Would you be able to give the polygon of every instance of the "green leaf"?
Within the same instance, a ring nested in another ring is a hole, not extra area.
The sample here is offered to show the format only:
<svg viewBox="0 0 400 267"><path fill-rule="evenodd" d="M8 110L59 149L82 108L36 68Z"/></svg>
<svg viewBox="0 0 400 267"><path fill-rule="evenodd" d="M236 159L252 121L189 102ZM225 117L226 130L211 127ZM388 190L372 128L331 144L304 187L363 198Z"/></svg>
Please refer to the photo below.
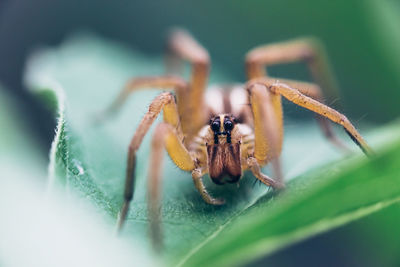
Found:
<svg viewBox="0 0 400 267"><path fill-rule="evenodd" d="M134 261L138 264L146 266L155 266L154 262L142 248L135 242L115 239L112 228L107 225L106 221L93 211L92 205L83 205L71 193L67 197L58 190L54 190L54 194L47 194L43 188L46 175L45 159L26 125L23 109L14 98L7 94L0 84L0 174L0 212L1 216L0 225L0 266L86 266L90 265L99 266L129 266Z"/></svg>
<svg viewBox="0 0 400 267"><path fill-rule="evenodd" d="M216 186L206 179L206 185L213 195L226 197L227 204L221 207L210 206L203 201L193 185L190 175L176 168L168 158L163 165L163 192L162 207L165 248L164 257L169 264L201 265L206 264L239 264L320 232L328 230L372 212L382 206L395 202L398 187L394 186L387 193L371 194L372 186L392 185L394 181L383 179L379 183L364 175L364 169L373 168L377 163L369 163L358 153L356 157L346 158L351 164L331 163L343 157L322 136L315 122L296 123L287 118L283 156L284 174L287 180L302 175L289 184L288 191L276 197L264 186L253 185L255 179L247 173L239 186ZM63 184L69 189L95 205L98 212L108 218L116 219L122 200L127 148L135 129L157 91L141 91L131 97L118 116L101 125L94 125L93 120L96 114L107 107L129 78L142 75L163 75L161 56L156 58L131 51L122 45L90 36L81 36L69 39L58 49L49 49L35 53L28 63L26 81L29 88L41 94L54 95L49 99L56 99L58 110L58 126L51 154L50 171L54 182ZM136 175L137 179L135 194L123 236L137 238L147 245L146 182L147 180L150 132L139 149ZM232 79L217 67L213 68L211 81L225 82ZM309 173L318 166L323 166L317 171ZM339 132L339 137L349 139ZM354 193L359 187L361 192ZM348 145L357 149L354 144Z"/></svg>
<svg viewBox="0 0 400 267"><path fill-rule="evenodd" d="M250 260L262 255L267 255L287 245L358 219L392 205L400 201L400 176L398 170L398 164L400 157L400 141L389 150L383 153L371 162L365 161L358 161L343 167L339 174L329 175L324 174L322 170L297 179L293 181L285 194L275 201L273 206L266 197L261 199L250 209L244 213L240 220L235 221L221 231L218 238L212 240L198 250L184 265L189 266L200 266L204 264L216 266L222 265L227 266ZM325 179L313 187L312 183L320 179ZM302 190L306 185L311 187Z"/></svg>
<svg viewBox="0 0 400 267"><path fill-rule="evenodd" d="M34 169L38 172L46 165L44 157L40 154L40 149L34 138L27 127L24 115L24 109L17 106L17 101L9 93L8 95L0 82L0 107L1 105L0 114L0 162L7 162L16 159L18 159L19 164L25 168L30 169Z"/></svg>

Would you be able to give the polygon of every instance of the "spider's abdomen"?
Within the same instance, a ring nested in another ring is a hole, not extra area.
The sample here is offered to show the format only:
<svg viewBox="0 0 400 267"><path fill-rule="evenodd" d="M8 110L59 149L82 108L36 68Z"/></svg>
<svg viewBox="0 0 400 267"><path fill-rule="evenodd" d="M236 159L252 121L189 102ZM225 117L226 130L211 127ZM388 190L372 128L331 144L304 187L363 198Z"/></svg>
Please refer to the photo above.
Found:
<svg viewBox="0 0 400 267"><path fill-rule="evenodd" d="M207 146L208 161L208 165L209 173L210 177L214 183L221 185L227 182L230 183L234 183L238 182L242 174L241 164L240 145L239 143L225 143L223 144L215 144Z"/></svg>

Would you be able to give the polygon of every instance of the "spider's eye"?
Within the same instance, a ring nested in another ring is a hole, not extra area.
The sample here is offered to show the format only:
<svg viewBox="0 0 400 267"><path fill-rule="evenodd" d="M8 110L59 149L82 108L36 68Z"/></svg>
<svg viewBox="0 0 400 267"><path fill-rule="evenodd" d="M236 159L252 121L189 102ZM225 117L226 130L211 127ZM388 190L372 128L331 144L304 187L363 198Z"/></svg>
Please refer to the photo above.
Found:
<svg viewBox="0 0 400 267"><path fill-rule="evenodd" d="M220 122L218 121L213 121L211 124L211 128L214 132L218 132L220 129Z"/></svg>
<svg viewBox="0 0 400 267"><path fill-rule="evenodd" d="M231 131L233 129L233 125L232 121L228 120L225 120L224 123L224 127L225 131Z"/></svg>

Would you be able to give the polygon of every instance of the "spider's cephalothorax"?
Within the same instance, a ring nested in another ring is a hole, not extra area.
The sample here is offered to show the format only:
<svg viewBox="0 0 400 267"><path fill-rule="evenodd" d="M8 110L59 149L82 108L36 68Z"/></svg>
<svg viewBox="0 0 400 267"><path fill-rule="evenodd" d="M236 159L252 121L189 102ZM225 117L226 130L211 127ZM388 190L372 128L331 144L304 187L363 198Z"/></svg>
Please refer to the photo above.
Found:
<svg viewBox="0 0 400 267"><path fill-rule="evenodd" d="M209 90L205 93L210 65L209 53L185 31L177 30L171 34L168 45L171 58L179 58L190 61L192 68L192 76L189 82L177 76L160 76L135 78L128 82L120 95L108 110L113 111L121 106L130 93L141 88L154 88L171 89L175 92L165 92L156 97L150 105L149 109L137 128L129 146L124 198L124 203L121 209L119 220L120 229L127 215L129 204L133 197L136 157L136 153L145 135L162 110L165 122L159 124L154 132L151 152L148 188L149 214L153 244L159 247L161 238L160 217L160 182L163 150L166 149L173 162L182 170L191 172L194 184L204 201L213 205L223 205L225 200L212 197L204 186L202 179L207 173L215 184L238 183L243 171L248 170L260 181L266 185L275 188L280 188L284 186L278 161L283 141L283 113L281 103L282 96L293 103L310 110L316 113L321 127L328 140L343 149L342 143L336 138L330 127L329 120L343 127L365 154L370 155L372 151L356 129L345 116L324 104L321 88L334 88L325 59L310 40L298 40L258 47L250 51L246 56L246 69L249 83L226 89L222 87L217 90ZM317 84L268 77L265 67L275 64L292 62L303 61L307 63ZM271 162L277 179L272 179L261 172L261 167Z"/></svg>
<svg viewBox="0 0 400 267"><path fill-rule="evenodd" d="M206 144L207 150L207 159L210 179L211 178L214 183L221 185L226 182L230 183L234 183L238 182L242 174L241 161L241 150L240 146L241 142L240 138L241 138L240 134L235 125L236 119L231 115L224 114L213 117L210 121L210 129L214 137L213 143Z"/></svg>

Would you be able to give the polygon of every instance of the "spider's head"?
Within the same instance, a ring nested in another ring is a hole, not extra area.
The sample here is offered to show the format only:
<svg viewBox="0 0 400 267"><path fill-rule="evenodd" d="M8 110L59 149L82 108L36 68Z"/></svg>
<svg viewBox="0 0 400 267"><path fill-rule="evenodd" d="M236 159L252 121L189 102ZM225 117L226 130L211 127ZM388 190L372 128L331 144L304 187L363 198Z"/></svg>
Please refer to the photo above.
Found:
<svg viewBox="0 0 400 267"><path fill-rule="evenodd" d="M235 116L224 114L213 117L210 121L209 126L214 136L214 144L207 144L207 150L209 174L213 182L217 184L232 183L238 182L242 174L241 166L240 145L240 134L238 134Z"/></svg>

